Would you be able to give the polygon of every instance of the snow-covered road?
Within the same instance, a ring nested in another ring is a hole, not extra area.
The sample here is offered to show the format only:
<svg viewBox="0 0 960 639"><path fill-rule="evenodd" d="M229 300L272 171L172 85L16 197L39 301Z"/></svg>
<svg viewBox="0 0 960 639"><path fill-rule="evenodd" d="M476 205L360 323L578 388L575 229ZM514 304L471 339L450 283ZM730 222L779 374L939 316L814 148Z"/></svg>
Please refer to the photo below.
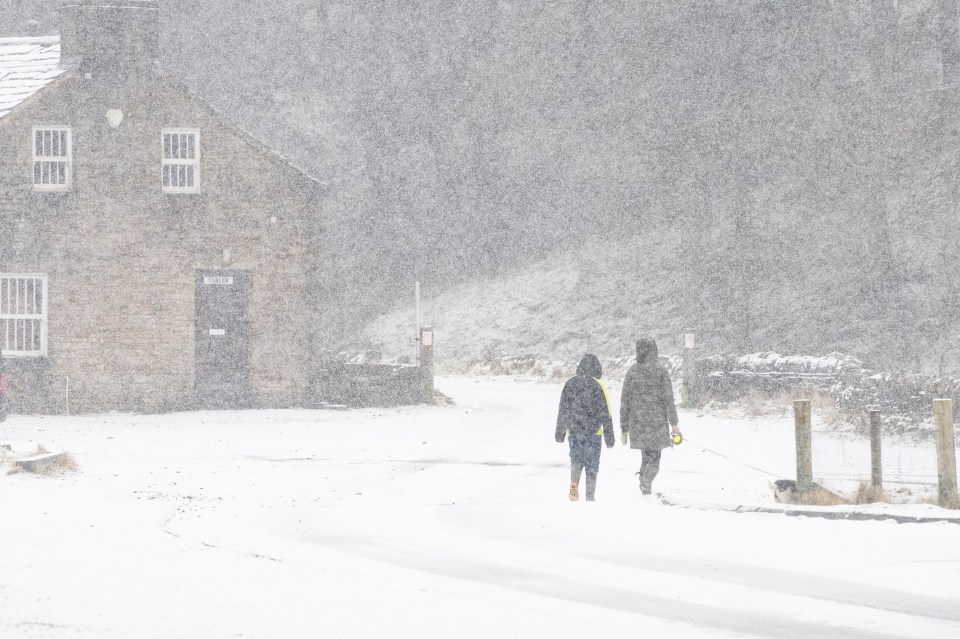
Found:
<svg viewBox="0 0 960 639"><path fill-rule="evenodd" d="M35 442L71 451L82 472L55 479L18 474L0 477L0 638L45 637L367 637L622 636L681 637L960 637L960 527L955 524L898 524L888 521L846 521L676 508L639 496L633 475L640 455L619 446L603 453L596 503L569 503L566 448L551 441L560 386L507 379L446 378L437 383L456 405L346 411L265 411L177 414L158 416L10 417L0 438L24 449ZM722 458L689 443L666 452L656 489L690 502L771 503L765 471L792 477L793 437L789 419L737 420L680 411L687 439L728 455ZM932 514L934 506L882 506L892 512Z"/></svg>

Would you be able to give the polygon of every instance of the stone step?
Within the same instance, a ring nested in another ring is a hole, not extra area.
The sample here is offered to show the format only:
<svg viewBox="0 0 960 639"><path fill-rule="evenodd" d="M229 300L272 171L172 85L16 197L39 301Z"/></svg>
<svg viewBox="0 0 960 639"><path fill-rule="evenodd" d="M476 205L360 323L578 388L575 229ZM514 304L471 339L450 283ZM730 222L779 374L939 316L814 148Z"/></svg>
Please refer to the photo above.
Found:
<svg viewBox="0 0 960 639"><path fill-rule="evenodd" d="M40 473L48 471L62 462L66 453L59 452L57 453L47 453L23 459L17 460L16 465L22 470L27 472Z"/></svg>

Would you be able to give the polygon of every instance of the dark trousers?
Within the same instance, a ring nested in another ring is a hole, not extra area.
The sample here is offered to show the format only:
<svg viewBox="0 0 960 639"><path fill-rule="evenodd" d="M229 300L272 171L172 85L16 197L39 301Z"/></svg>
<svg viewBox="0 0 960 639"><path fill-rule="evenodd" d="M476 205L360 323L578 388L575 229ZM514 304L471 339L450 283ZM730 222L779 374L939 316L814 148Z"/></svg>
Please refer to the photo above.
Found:
<svg viewBox="0 0 960 639"><path fill-rule="evenodd" d="M586 501L595 501L595 495L597 476L599 469L600 458L602 447L602 436L593 434L585 436L571 434L569 439L571 466L571 482L579 484L582 471L586 469Z"/></svg>
<svg viewBox="0 0 960 639"><path fill-rule="evenodd" d="M591 472L588 468L586 475L586 501L595 501L595 493L597 481L597 472ZM574 461L571 465L571 482L579 485L581 476L585 466Z"/></svg>
<svg viewBox="0 0 960 639"><path fill-rule="evenodd" d="M658 449L654 450L642 450L642 462L640 470L637 474L639 475L639 484L643 494L650 494L652 491L652 484L658 473L660 468L661 450Z"/></svg>
<svg viewBox="0 0 960 639"><path fill-rule="evenodd" d="M584 436L572 433L569 438L569 447L571 464L579 464L586 469L587 473L596 475L599 470L600 459L602 446L602 436L593 434Z"/></svg>

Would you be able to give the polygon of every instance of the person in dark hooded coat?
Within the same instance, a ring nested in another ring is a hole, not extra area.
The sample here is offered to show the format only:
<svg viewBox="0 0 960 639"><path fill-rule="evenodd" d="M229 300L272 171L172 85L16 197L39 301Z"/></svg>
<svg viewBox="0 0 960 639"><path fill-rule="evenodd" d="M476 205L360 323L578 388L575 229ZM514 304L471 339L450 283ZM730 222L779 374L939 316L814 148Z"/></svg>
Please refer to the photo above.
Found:
<svg viewBox="0 0 960 639"><path fill-rule="evenodd" d="M646 495L652 493L652 484L659 471L662 450L672 445L671 426L673 436L680 433L670 376L665 367L659 363L656 341L648 337L639 340L636 345L637 362L628 369L624 379L621 400L620 421L623 444L629 443L631 449L640 449L642 453L642 464L638 473L641 492Z"/></svg>
<svg viewBox="0 0 960 639"><path fill-rule="evenodd" d="M571 463L571 479L569 497L573 502L579 499L579 485L582 473L586 468L586 501L594 501L601 450L601 443L604 439L608 448L615 446L615 439L609 401L604 387L601 382L602 368L598 358L592 354L586 354L578 366L576 375L566 382L561 395L555 434L556 442L561 443L569 436L569 452Z"/></svg>

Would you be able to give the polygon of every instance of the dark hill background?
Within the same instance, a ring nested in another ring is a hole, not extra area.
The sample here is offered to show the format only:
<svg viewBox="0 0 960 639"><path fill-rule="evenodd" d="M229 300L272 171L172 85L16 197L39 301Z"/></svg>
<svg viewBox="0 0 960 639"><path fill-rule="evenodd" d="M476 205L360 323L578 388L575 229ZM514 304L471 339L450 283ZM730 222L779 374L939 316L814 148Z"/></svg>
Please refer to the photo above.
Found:
<svg viewBox="0 0 960 639"><path fill-rule="evenodd" d="M822 352L828 344L886 367L958 370L956 325L960 315L960 221L957 214L958 10L953 0L861 0L857 2L556 0L448 2L444 0L277 0L161 0L164 65L234 120L333 187L324 215L327 230L327 328L331 347L352 345L362 326L398 303L409 303L415 279L425 282L427 294L524 275L524 269L591 247L600 277L613 272L630 280L633 261L617 257L640 251L659 300L628 299L617 301L639 326L659 321L646 310L669 298L673 322L698 329L717 350ZM0 35L56 33L55 1L0 0ZM632 288L613 288L605 298L639 294Z"/></svg>

